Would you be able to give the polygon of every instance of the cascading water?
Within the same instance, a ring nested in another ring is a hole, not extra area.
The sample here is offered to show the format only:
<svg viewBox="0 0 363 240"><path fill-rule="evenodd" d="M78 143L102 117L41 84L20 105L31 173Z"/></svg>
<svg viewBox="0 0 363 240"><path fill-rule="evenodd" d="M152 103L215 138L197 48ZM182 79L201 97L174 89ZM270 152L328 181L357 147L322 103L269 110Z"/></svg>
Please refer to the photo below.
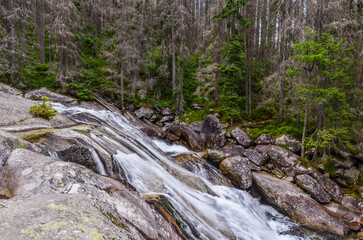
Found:
<svg viewBox="0 0 363 240"><path fill-rule="evenodd" d="M80 113L90 114L104 123L100 127L103 133L97 133L97 129L89 135L101 146L106 149L111 145L117 153L113 155L114 161L122 167L125 179L147 198L149 196L158 196L166 200L168 207L174 211L173 215L186 236L191 239L246 239L263 240L286 239L321 239L316 237L298 236L291 234L291 229L295 229L298 225L268 206L260 204L258 200L252 197L248 192L225 186L214 185L204 178L201 171L190 172L176 164L166 153L173 155L181 153L191 153L186 148L179 146L170 146L160 141L153 141L135 127L130 124L127 119L119 114L106 111L95 111L76 107L72 108L66 108L58 103L53 106L60 112L70 117ZM78 120L82 123L91 124L84 122Z"/></svg>

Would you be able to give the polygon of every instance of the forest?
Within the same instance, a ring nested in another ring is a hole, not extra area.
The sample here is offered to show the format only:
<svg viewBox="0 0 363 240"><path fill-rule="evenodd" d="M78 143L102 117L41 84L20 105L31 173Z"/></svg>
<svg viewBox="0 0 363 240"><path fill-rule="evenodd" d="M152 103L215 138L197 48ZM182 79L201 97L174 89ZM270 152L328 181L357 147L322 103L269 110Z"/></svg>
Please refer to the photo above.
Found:
<svg viewBox="0 0 363 240"><path fill-rule="evenodd" d="M314 150L313 159L321 158L333 151L342 155L347 152L356 154L362 146L362 43L363 2L356 0L122 0L81 0L77 1L57 0L0 0L0 81L24 90L46 87L50 89L76 96L81 100L92 100L95 93L122 109L145 106L168 107L185 122L201 121L209 114L217 114L222 121L231 125L257 123L258 127L250 128L249 135L256 138L262 133L279 134L288 133L302 140L303 151Z"/></svg>

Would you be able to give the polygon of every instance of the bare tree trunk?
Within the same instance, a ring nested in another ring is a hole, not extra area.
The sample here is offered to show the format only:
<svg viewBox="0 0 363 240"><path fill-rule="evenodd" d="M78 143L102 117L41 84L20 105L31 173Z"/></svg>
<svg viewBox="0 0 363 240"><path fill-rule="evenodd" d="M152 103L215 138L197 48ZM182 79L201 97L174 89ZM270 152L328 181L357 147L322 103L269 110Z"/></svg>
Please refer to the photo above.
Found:
<svg viewBox="0 0 363 240"><path fill-rule="evenodd" d="M304 120L303 131L302 140L301 153L301 157L304 158L305 156L305 148L304 146L306 134L307 123L308 109L308 103L309 105L308 99L305 106L305 113Z"/></svg>
<svg viewBox="0 0 363 240"><path fill-rule="evenodd" d="M124 106L124 70L122 66L121 69L120 78L121 94L121 110L123 111L125 109Z"/></svg>
<svg viewBox="0 0 363 240"><path fill-rule="evenodd" d="M51 43L52 41L51 35L51 31L49 28L49 54L48 52L49 56L49 71L52 71L52 47L51 49L52 45Z"/></svg>
<svg viewBox="0 0 363 240"><path fill-rule="evenodd" d="M172 26L171 24L172 29L171 44L172 70L172 84L173 94L175 98L176 84L176 64L175 47L175 15L174 17L175 11L175 0L173 0L172 4L172 17L171 15L172 21Z"/></svg>

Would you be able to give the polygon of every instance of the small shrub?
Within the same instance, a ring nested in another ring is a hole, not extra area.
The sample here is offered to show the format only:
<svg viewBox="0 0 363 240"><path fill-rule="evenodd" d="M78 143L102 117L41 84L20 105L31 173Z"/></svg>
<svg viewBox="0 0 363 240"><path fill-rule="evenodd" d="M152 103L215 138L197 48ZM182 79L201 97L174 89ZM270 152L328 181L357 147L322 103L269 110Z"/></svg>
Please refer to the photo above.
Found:
<svg viewBox="0 0 363 240"><path fill-rule="evenodd" d="M46 102L49 101L49 98L45 96L43 96L43 101L42 103L31 106L30 112L33 116L40 117L47 119L48 119L53 116L56 116L56 110L52 108L52 104Z"/></svg>

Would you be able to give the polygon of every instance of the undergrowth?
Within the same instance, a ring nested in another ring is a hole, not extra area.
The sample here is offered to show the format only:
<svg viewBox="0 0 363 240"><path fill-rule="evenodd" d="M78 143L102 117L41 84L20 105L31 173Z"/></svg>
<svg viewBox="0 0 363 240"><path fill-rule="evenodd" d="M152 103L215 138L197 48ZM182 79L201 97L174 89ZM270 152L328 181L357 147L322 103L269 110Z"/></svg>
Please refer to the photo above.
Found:
<svg viewBox="0 0 363 240"><path fill-rule="evenodd" d="M49 101L49 98L45 96L44 95L42 99L43 101L42 103L31 106L30 112L33 116L48 119L53 116L56 116L56 110L52 108L52 104L46 102Z"/></svg>

